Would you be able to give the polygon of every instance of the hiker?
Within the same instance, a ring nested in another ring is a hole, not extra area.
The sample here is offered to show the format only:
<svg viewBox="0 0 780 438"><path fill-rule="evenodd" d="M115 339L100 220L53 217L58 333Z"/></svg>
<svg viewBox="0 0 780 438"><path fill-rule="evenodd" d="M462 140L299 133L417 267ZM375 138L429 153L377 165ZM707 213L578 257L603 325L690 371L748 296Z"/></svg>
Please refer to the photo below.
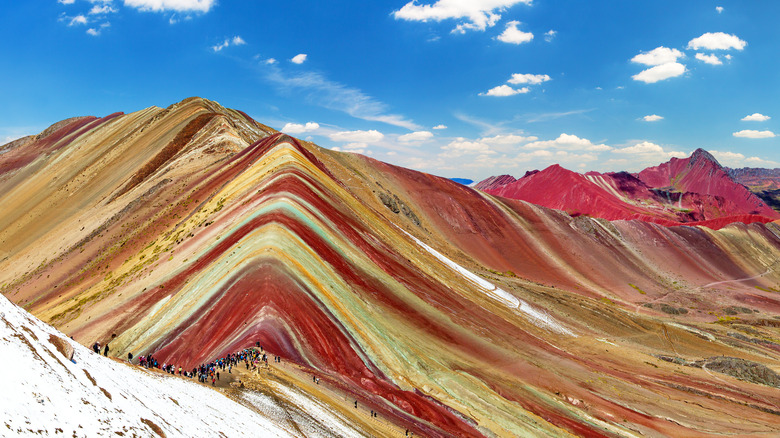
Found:
<svg viewBox="0 0 780 438"><path fill-rule="evenodd" d="M131 362L132 364L133 354L130 352L128 352L128 362Z"/></svg>
<svg viewBox="0 0 780 438"><path fill-rule="evenodd" d="M100 353L100 344L99 342L95 342L92 347L93 351L98 354Z"/></svg>
<svg viewBox="0 0 780 438"><path fill-rule="evenodd" d="M355 408L359 407L358 406L358 402L356 400L354 403Z"/></svg>
<svg viewBox="0 0 780 438"><path fill-rule="evenodd" d="M107 343L104 348L104 350L103 354L106 358L109 351L109 346Z"/></svg>

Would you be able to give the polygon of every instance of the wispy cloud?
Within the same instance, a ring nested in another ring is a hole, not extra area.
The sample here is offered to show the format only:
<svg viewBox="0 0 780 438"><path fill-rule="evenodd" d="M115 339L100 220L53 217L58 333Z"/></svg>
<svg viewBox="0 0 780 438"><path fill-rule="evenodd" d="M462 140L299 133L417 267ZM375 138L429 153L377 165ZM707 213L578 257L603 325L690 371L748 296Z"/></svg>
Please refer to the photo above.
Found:
<svg viewBox="0 0 780 438"><path fill-rule="evenodd" d="M454 116L457 119L461 121L477 127L481 129L484 136L496 135L505 131L503 125L509 122L500 122L494 123L482 120L467 114L461 113L455 113Z"/></svg>
<svg viewBox="0 0 780 438"><path fill-rule="evenodd" d="M231 38L227 38L221 43L220 43L210 47L215 52L219 52L228 47L232 45L233 46L245 45L247 43L239 36L235 36Z"/></svg>
<svg viewBox="0 0 780 438"><path fill-rule="evenodd" d="M542 122L547 121L553 120L574 115L579 115L587 113L595 110L595 107L590 109L586 109L576 110L561 112L556 112L544 113L527 117L526 121L530 123Z"/></svg>
<svg viewBox="0 0 780 438"><path fill-rule="evenodd" d="M166 11L187 12L196 12L207 13L217 3L216 0L124 0L124 5L138 9L142 11L162 12Z"/></svg>
<svg viewBox="0 0 780 438"><path fill-rule="evenodd" d="M388 106L358 89L331 80L316 72L308 72L293 74L288 74L275 64L266 68L266 79L287 91L295 91L302 92L311 103L330 109L344 112L353 117L364 120L381 122L413 130L419 130L422 128L412 121L401 115L388 113Z"/></svg>
<svg viewBox="0 0 780 438"><path fill-rule="evenodd" d="M86 25L88 22L87 18L83 15L78 15L71 18L70 17L69 26L80 25Z"/></svg>

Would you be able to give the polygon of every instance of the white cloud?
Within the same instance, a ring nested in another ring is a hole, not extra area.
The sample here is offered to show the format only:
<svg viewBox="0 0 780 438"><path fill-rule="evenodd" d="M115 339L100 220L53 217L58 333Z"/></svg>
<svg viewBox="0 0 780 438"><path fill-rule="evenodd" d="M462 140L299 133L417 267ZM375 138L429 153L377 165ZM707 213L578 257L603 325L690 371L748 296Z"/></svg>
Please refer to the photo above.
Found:
<svg viewBox="0 0 780 438"><path fill-rule="evenodd" d="M117 12L117 10L113 8L108 4L105 4L101 6L99 5L95 5L89 10L89 14L91 15L95 15L112 13Z"/></svg>
<svg viewBox="0 0 780 438"><path fill-rule="evenodd" d="M743 130L733 133L734 137L755 139L768 138L772 138L776 136L772 131L766 130L762 131L754 130Z"/></svg>
<svg viewBox="0 0 780 438"><path fill-rule="evenodd" d="M216 4L216 0L124 0L124 5L130 7L145 11L161 12L170 10L180 12L201 12L206 13Z"/></svg>
<svg viewBox="0 0 780 438"><path fill-rule="evenodd" d="M550 42L554 39L557 34L557 31L553 30L550 30L544 34L544 38L546 42Z"/></svg>
<svg viewBox="0 0 780 438"><path fill-rule="evenodd" d="M541 74L537 75L531 74L520 74L516 73L506 82L513 84L529 84L534 85L542 83L551 80L550 76Z"/></svg>
<svg viewBox="0 0 780 438"><path fill-rule="evenodd" d="M264 60L265 64L271 65L277 63L277 60L274 58L268 58L270 59Z"/></svg>
<svg viewBox="0 0 780 438"><path fill-rule="evenodd" d="M546 150L535 150L530 152L522 152L518 154L515 158L518 162L527 162L532 160L541 158L546 159L552 159L556 156L553 152Z"/></svg>
<svg viewBox="0 0 780 438"><path fill-rule="evenodd" d="M763 159L758 157L749 157L745 159L745 164L748 164L752 166L772 167L776 167L780 166L780 163L774 161L768 160Z"/></svg>
<svg viewBox="0 0 780 438"><path fill-rule="evenodd" d="M563 133L555 140L536 141L525 145L524 148L531 149L556 149L574 151L608 151L613 149L605 144L594 144L589 140L584 138L580 138L575 135L571 135Z"/></svg>
<svg viewBox="0 0 780 438"><path fill-rule="evenodd" d="M655 144L651 142L644 141L628 147L617 149L615 149L611 152L619 154L646 154L650 153L655 154L659 153L663 154L667 154L660 145Z"/></svg>
<svg viewBox="0 0 780 438"><path fill-rule="evenodd" d="M691 40L688 44L688 48L694 50L704 49L707 50L728 50L730 49L743 50L747 43L734 35L721 32L711 33L709 32Z"/></svg>
<svg viewBox="0 0 780 438"><path fill-rule="evenodd" d="M762 122L771 119L771 117L758 113L753 113L755 114L748 115L741 119L743 121L755 121Z"/></svg>
<svg viewBox="0 0 780 438"><path fill-rule="evenodd" d="M298 89L308 93L307 99L316 104L326 108L345 112L351 116L364 120L377 121L412 130L421 130L420 126L400 115L387 113L387 105L367 95L360 90L330 80L318 73L312 72L299 73L292 76L286 76L281 68L273 67L268 70L267 79L285 89Z"/></svg>
<svg viewBox="0 0 780 438"><path fill-rule="evenodd" d="M683 53L676 49L672 49L662 46L660 46L648 52L642 52L631 59L632 62L652 66L656 66L671 63L675 63L678 59L685 56Z"/></svg>
<svg viewBox="0 0 780 438"><path fill-rule="evenodd" d="M440 130L447 129L447 126L442 124L440 124L433 127L431 128L435 130Z"/></svg>
<svg viewBox="0 0 780 438"><path fill-rule="evenodd" d="M230 45L230 41L227 39L220 44L216 45L215 45L211 47L214 52L218 52L226 48Z"/></svg>
<svg viewBox="0 0 780 438"><path fill-rule="evenodd" d="M710 152L723 165L734 168L742 167L757 166L767 167L772 166L772 167L780 165L779 163L753 156L754 157L747 157L741 153L737 153L728 151L723 152L712 150Z"/></svg>
<svg viewBox="0 0 780 438"><path fill-rule="evenodd" d="M69 5L74 3L76 1L74 0L58 0L58 3L65 5Z"/></svg>
<svg viewBox="0 0 780 438"><path fill-rule="evenodd" d="M716 6L716 10L719 14L723 12L724 10L725 9L721 6Z"/></svg>
<svg viewBox="0 0 780 438"><path fill-rule="evenodd" d="M491 137L483 137L479 141L490 145L513 145L530 141L535 141L539 139L534 136L523 136L511 134L506 135L498 135Z"/></svg>
<svg viewBox="0 0 780 438"><path fill-rule="evenodd" d="M86 25L88 21L86 17L83 15L78 15L76 16L71 18L69 24L68 23L69 26L80 25Z"/></svg>
<svg viewBox="0 0 780 438"><path fill-rule="evenodd" d="M686 157L690 154L680 151L667 151L661 146L651 142L643 141L630 146L613 150L610 152L617 155L613 156L621 158L612 158L604 161L603 166L605 169L618 170L639 170L650 165L656 165L660 162L663 162L675 157L680 158Z"/></svg>
<svg viewBox="0 0 780 438"><path fill-rule="evenodd" d="M96 28L90 28L85 32L88 34L92 36L98 36L100 35L100 31L95 29Z"/></svg>
<svg viewBox="0 0 780 438"><path fill-rule="evenodd" d="M498 40L506 43L515 44L520 44L532 41L534 37L533 33L521 31L518 27L519 24L522 24L518 21L514 20L509 22L508 22L504 31L504 32L497 37Z"/></svg>
<svg viewBox="0 0 780 438"><path fill-rule="evenodd" d="M736 153L728 151L723 152L712 150L711 149L710 153L717 158L719 162L726 163L732 162L737 162L741 161L745 159L744 155L740 153Z"/></svg>
<svg viewBox="0 0 780 438"><path fill-rule="evenodd" d="M444 151L439 156L443 158L456 158L468 155L478 155L482 158L476 162L462 163L468 167L491 167L495 168L507 164L507 159L500 160L497 162L491 157L500 152L510 152L517 149L513 148L507 148L507 146L513 146L530 141L535 141L539 138L532 136L528 137L512 134L499 135L472 140L460 137L441 148ZM520 153L527 155L529 158L542 156L539 151Z"/></svg>
<svg viewBox="0 0 780 438"><path fill-rule="evenodd" d="M395 18L410 21L417 21L426 22L430 20L438 22L449 19L465 19L452 31L462 33L468 30L477 30L484 31L487 27L491 27L497 23L501 17L500 13L510 7L521 3L530 5L532 0L438 0L433 5L417 4L415 0L408 3L393 13Z"/></svg>
<svg viewBox="0 0 780 438"><path fill-rule="evenodd" d="M529 92L530 90L527 86L519 89L515 89L507 85L501 85L493 88L489 90L485 93L479 93L480 96L486 96L503 97L510 96L518 94L524 94Z"/></svg>
<svg viewBox="0 0 780 438"><path fill-rule="evenodd" d="M243 45L247 43L239 36L234 36L233 38L229 38L225 39L222 43L215 45L211 47L214 52L218 52L232 45L234 46L239 45Z"/></svg>
<svg viewBox="0 0 780 438"><path fill-rule="evenodd" d="M314 131L320 128L319 124L315 122L308 122L305 124L289 123L285 124L281 131L290 134L300 134Z"/></svg>
<svg viewBox="0 0 780 438"><path fill-rule="evenodd" d="M343 146L342 150L346 152L365 154L368 147L368 144L361 142L352 142L354 143L349 143Z"/></svg>
<svg viewBox="0 0 780 438"><path fill-rule="evenodd" d="M429 140L434 137L433 133L426 131L418 131L402 135L398 137L398 141L403 142L419 142Z"/></svg>
<svg viewBox="0 0 780 438"><path fill-rule="evenodd" d="M637 81L641 81L647 83L654 83L663 80L682 75L687 71L685 65L675 62L671 62L651 67L631 77Z"/></svg>
<svg viewBox="0 0 780 438"><path fill-rule="evenodd" d="M298 54L291 59L291 63L292 62L296 64L302 64L306 61L307 57L307 54Z"/></svg>
<svg viewBox="0 0 780 438"><path fill-rule="evenodd" d="M642 120L648 122L652 122L659 121L664 119L664 117L654 114L652 115L647 115L642 118Z"/></svg>
<svg viewBox="0 0 780 438"><path fill-rule="evenodd" d="M455 158L466 155L483 154L483 155L496 154L491 149L489 145L480 141L471 141L461 137L460 137L445 146L440 147L444 152L440 156L447 158Z"/></svg>
<svg viewBox="0 0 780 438"><path fill-rule="evenodd" d="M385 137L382 133L376 130L370 130L366 131L362 130L357 130L353 131L344 131L333 133L328 136L332 141L359 143L375 143L380 141Z"/></svg>
<svg viewBox="0 0 780 438"><path fill-rule="evenodd" d="M711 65L722 65L722 62L716 55L712 54L707 55L700 53L696 53L695 58L701 61Z"/></svg>

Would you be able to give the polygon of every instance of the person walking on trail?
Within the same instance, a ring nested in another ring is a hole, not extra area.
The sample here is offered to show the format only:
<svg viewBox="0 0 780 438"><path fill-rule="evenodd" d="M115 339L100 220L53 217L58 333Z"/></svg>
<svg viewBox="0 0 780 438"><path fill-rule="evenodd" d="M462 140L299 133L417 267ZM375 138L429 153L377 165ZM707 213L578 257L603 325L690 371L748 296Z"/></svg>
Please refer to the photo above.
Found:
<svg viewBox="0 0 780 438"><path fill-rule="evenodd" d="M103 354L106 358L109 351L109 346L107 343L104 348L104 350Z"/></svg>
<svg viewBox="0 0 780 438"><path fill-rule="evenodd" d="M132 362L133 356L134 355L130 352L128 352L128 362Z"/></svg>
<svg viewBox="0 0 780 438"><path fill-rule="evenodd" d="M93 351L98 354L100 354L100 344L99 342L95 342L92 347Z"/></svg>

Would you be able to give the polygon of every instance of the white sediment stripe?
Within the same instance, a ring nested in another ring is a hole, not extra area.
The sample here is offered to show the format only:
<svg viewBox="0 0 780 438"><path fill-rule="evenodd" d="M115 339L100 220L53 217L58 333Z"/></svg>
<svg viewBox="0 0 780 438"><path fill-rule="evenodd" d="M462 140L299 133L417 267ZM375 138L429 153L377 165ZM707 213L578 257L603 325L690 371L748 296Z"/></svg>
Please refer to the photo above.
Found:
<svg viewBox="0 0 780 438"><path fill-rule="evenodd" d="M526 315L538 325L549 329L555 332L571 336L577 336L569 330L564 327L545 312L536 309L526 302L520 299L478 276L456 263L407 232L401 229L406 234L410 237L420 246L438 259L443 263L461 275L487 294L490 297L500 302L510 308L514 308Z"/></svg>

